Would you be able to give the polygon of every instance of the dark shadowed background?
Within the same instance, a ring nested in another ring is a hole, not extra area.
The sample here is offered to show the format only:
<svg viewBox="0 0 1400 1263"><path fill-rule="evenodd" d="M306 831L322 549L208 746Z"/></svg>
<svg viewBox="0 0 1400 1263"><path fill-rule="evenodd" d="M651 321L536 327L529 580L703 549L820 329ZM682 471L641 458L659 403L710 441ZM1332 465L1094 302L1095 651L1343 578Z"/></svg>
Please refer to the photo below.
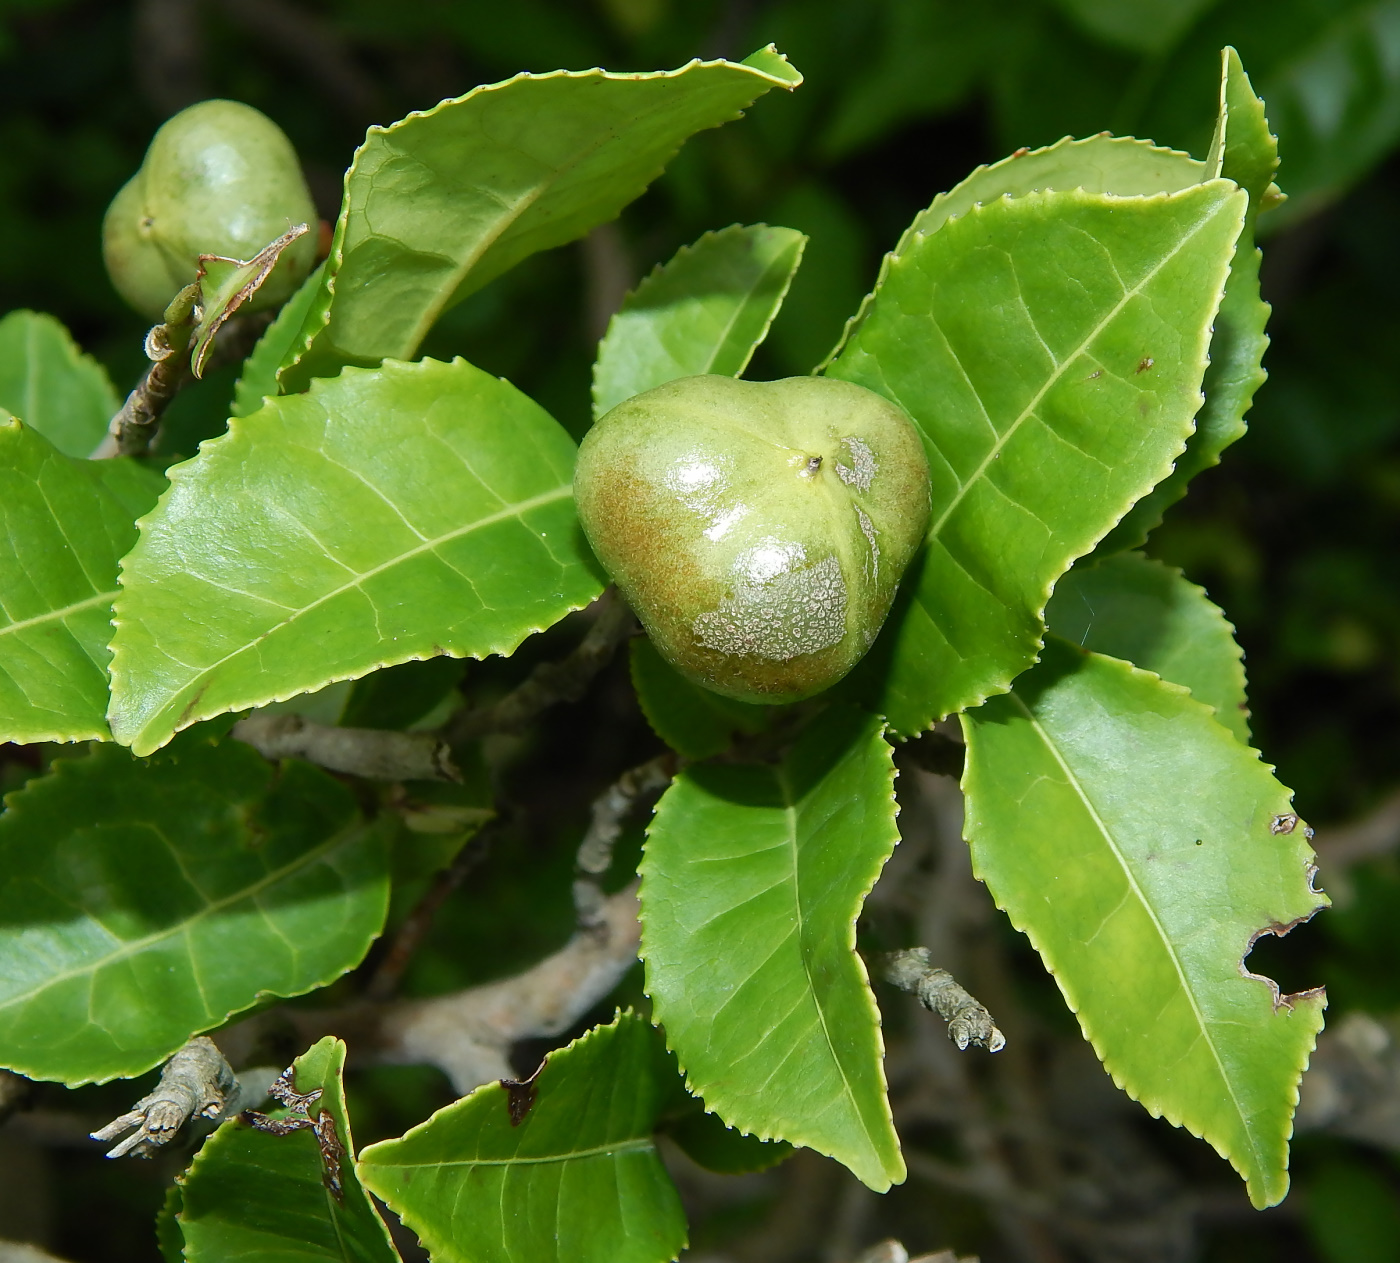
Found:
<svg viewBox="0 0 1400 1263"><path fill-rule="evenodd" d="M1203 153L1214 115L1221 45L1237 47L1279 135L1286 205L1261 222L1273 343L1248 434L1170 513L1148 548L1204 585L1235 623L1246 650L1256 741L1320 833L1324 879L1339 905L1301 933L1257 951L1287 990L1327 982L1330 1025L1380 1049L1400 994L1400 488L1400 0L399 0L0 0L0 312L25 306L55 313L126 389L140 369L145 322L122 306L101 267L100 217L164 117L205 96L233 97L266 111L298 147L322 216L334 219L343 171L366 128L523 70L672 68L694 57L741 56L772 40L807 77L799 92L764 97L745 121L694 139L647 195L580 245L534 257L446 315L423 352L464 357L517 383L578 434L588 422L589 363L609 313L645 271L706 230L737 222L787 224L811 235L803 268L750 377L804 374L827 353L903 227L937 192L1014 149L1107 129ZM900 1235L913 1252L951 1246L987 1259L1400 1261L1400 1151L1335 1134L1305 1134L1295 1146L1295 1191L1281 1208L1257 1214L1207 1147L1109 1098L1038 961L997 918L967 915L973 957L1022 1045L995 1071L976 1064L959 1090L979 1093L991 1145L1004 1130L1009 1187L958 1174L969 1131L913 1104L903 1126L912 1179L882 1201L822 1160L801 1156L770 1175L731 1180L678 1171L693 1217L693 1259L846 1263L881 1235ZM590 794L653 745L616 669L597 692L504 760L520 789L574 767L562 796L536 807L520 850L499 849L414 963L413 989L440 991L518 968L570 932L569 869ZM130 1103L131 1085L43 1095L29 1117L0 1129L0 1238L32 1239L73 1260L156 1260L150 1225L170 1164L105 1163L82 1132ZM353 1073L358 1139L396 1134L448 1098L434 1071ZM161 447L181 456L222 428L234 372L223 369L177 401ZM903 823L932 856L957 825L952 782L929 776ZM895 1088L909 1063L943 1056L900 1009L889 1018ZM1375 1070L1373 1113L1400 1112L1400 1079ZM1052 1130L1058 1166L1047 1170L1017 1130ZM603 720L613 737L584 749L573 737ZM482 667L513 679L523 663ZM916 873L918 850L891 877ZM1345 1028L1349 1013L1380 1022Z"/></svg>

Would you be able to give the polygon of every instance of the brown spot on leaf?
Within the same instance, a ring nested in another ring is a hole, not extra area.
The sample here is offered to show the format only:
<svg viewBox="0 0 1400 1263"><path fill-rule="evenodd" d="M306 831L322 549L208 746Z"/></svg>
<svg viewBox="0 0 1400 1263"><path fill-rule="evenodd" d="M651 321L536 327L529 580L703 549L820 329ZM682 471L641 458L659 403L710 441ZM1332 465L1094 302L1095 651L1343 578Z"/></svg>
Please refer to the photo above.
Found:
<svg viewBox="0 0 1400 1263"><path fill-rule="evenodd" d="M1152 368L1155 362L1153 358L1149 356L1145 356L1139 362L1136 369L1136 373L1142 373Z"/></svg>
<svg viewBox="0 0 1400 1263"><path fill-rule="evenodd" d="M506 1090L508 1111L512 1127L518 1127L525 1119L535 1103L537 1096L536 1082L546 1063L547 1057L526 1080L500 1079L499 1084Z"/></svg>
<svg viewBox="0 0 1400 1263"><path fill-rule="evenodd" d="M1028 147L1023 146L1014 151L1011 156L1014 159L1021 158L1029 154L1030 151Z"/></svg>
<svg viewBox="0 0 1400 1263"><path fill-rule="evenodd" d="M1299 817L1295 814L1289 813L1275 816L1270 823L1270 832L1274 835L1291 834L1297 826Z"/></svg>

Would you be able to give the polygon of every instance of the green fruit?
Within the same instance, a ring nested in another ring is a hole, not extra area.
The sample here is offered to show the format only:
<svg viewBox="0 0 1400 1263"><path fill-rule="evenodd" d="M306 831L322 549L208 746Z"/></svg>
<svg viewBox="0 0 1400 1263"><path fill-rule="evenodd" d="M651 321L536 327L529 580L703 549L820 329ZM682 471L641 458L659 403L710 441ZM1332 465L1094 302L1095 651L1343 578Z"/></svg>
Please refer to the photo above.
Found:
<svg viewBox="0 0 1400 1263"><path fill-rule="evenodd" d="M679 379L634 397L607 412L582 442L573 485L580 518L593 549L639 616L659 651L685 676L718 692L744 701L782 703L812 695L838 681L867 652L887 615L900 577L924 536L930 512L929 470L918 432L904 412L883 397L850 383L815 376L753 383L717 375Z"/></svg>
<svg viewBox="0 0 1400 1263"><path fill-rule="evenodd" d="M256 109L233 101L208 100L181 111L159 128L136 175L119 191L107 210L103 230L104 259L114 286L131 306L152 319L159 319L171 298L195 279L200 253L245 260L299 223L317 224L315 209L292 144L278 126ZM251 309L278 305L293 292L315 264L316 232L312 231L290 245L250 305Z"/></svg>

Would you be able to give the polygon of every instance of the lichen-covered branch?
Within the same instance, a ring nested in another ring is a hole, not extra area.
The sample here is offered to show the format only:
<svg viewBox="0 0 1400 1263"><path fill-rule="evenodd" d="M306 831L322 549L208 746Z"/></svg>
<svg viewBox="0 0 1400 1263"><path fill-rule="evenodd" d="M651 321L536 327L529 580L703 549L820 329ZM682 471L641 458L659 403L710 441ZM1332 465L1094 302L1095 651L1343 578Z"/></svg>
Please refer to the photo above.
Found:
<svg viewBox="0 0 1400 1263"><path fill-rule="evenodd" d="M601 901L594 924L579 929L563 948L525 972L500 981L433 998L329 1011L297 1010L286 1013L306 1042L331 1033L347 1038L358 1063L435 1065L444 1071L461 1095L486 1082L514 1077L508 1057L510 1047L519 1040L558 1035L612 991L635 961L640 940L635 883Z"/></svg>
<svg viewBox="0 0 1400 1263"><path fill-rule="evenodd" d="M996 1053L1005 1046L1005 1040L987 1009L973 997L946 971L931 964L929 949L921 947L887 954L882 961L885 978L900 989L915 995L923 1006L947 1021L949 1037L963 1051L972 1043Z"/></svg>
<svg viewBox="0 0 1400 1263"><path fill-rule="evenodd" d="M255 712L233 726L232 736L252 746L269 759L299 758L332 770L384 781L422 780L433 781L461 781L447 743L433 734L331 726L316 722L294 713Z"/></svg>
<svg viewBox="0 0 1400 1263"><path fill-rule="evenodd" d="M590 825L577 851L573 897L580 926L588 927L594 923L605 900L598 880L611 866L614 848L627 817L642 799L668 785L674 776L679 764L678 755L668 752L629 770L593 802Z"/></svg>
<svg viewBox="0 0 1400 1263"><path fill-rule="evenodd" d="M490 734L517 731L546 709L558 703L578 700L613 656L618 646L632 634L636 625L632 612L613 590L609 588L597 602L595 620L579 645L563 659L538 665L517 688L490 706L460 712L444 726L443 735L453 745Z"/></svg>

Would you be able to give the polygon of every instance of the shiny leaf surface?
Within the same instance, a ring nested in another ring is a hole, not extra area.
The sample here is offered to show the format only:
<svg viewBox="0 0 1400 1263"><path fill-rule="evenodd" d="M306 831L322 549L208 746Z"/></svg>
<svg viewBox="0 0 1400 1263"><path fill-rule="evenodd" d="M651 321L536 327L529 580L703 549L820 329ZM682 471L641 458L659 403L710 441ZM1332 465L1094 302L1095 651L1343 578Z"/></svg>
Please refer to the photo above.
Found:
<svg viewBox="0 0 1400 1263"><path fill-rule="evenodd" d="M905 408L923 430L933 479L933 516L922 560L915 559L885 631L858 675L873 708L886 713L895 731L912 735L940 717L1003 691L1036 656L1042 633L1042 611L1055 580L1117 522L1127 508L1167 474L1192 430L1214 317L1245 211L1245 195L1230 181L1214 180L1171 194L1124 198L1073 191L1035 193L985 204L912 241L892 262L867 314L829 371L884 393Z"/></svg>
<svg viewBox="0 0 1400 1263"><path fill-rule="evenodd" d="M1189 689L1195 699L1213 708L1217 719L1247 746L1250 742L1243 653L1223 612L1208 599L1204 590L1186 580L1178 570L1135 553L1115 555L1091 565L1080 563L1060 580L1045 613L1050 631L1080 648L1122 659Z"/></svg>
<svg viewBox="0 0 1400 1263"><path fill-rule="evenodd" d="M85 459L99 444L120 404L106 371L95 359L82 353L62 324L50 315L17 309L0 320L0 406L27 423L67 455Z"/></svg>
<svg viewBox="0 0 1400 1263"><path fill-rule="evenodd" d="M780 227L736 225L705 235L652 272L626 299L601 342L593 373L593 412L595 420L625 399L671 380L701 374L742 375L755 349L766 336L800 262L806 238L794 230Z"/></svg>
<svg viewBox="0 0 1400 1263"><path fill-rule="evenodd" d="M686 1224L679 1198L656 1150L653 1132L659 1111L676 1088L674 1067L648 1023L630 1011L549 1056L528 1089L488 1083L398 1138L366 1147L357 1166L359 1178L416 1232L437 1263L659 1263L676 1258L686 1243Z"/></svg>
<svg viewBox="0 0 1400 1263"><path fill-rule="evenodd" d="M178 1216L186 1263L223 1263L235 1259L254 1259L270 1263L310 1263L332 1259L339 1263L395 1263L399 1258L383 1222L355 1175L354 1149L341 1078L347 1045L328 1036L295 1060L294 1088L299 1094L322 1093L304 1112L313 1117L324 1110L333 1121L336 1139L343 1151L336 1173L340 1196L327 1187L328 1169L316 1136L307 1128L282 1136L267 1134L238 1121L227 1122L208 1138L178 1186L181 1204ZM277 1110L273 1117L286 1117L287 1110Z"/></svg>
<svg viewBox="0 0 1400 1263"><path fill-rule="evenodd" d="M1049 639L1042 662L1011 692L966 715L968 824L975 871L1010 918L1033 941L1113 1080L1154 1113L1207 1139L1244 1177L1255 1206L1274 1205L1287 1191L1287 1146L1300 1078L1323 1020L1321 992L1281 997L1272 981L1246 973L1244 960L1257 936L1304 921L1327 901L1310 887L1312 851L1286 791L1262 762L1183 689L1125 663Z"/></svg>
<svg viewBox="0 0 1400 1263"><path fill-rule="evenodd" d="M388 357L409 359L441 312L535 252L564 244L609 220L644 191L691 134L729 121L772 87L796 87L802 77L770 48L740 63L694 61L672 72L617 74L596 70L518 76L369 132L350 169L321 297L308 313L301 337L290 353L285 383L299 390L311 376L332 375L347 363L371 366Z"/></svg>
<svg viewBox="0 0 1400 1263"><path fill-rule="evenodd" d="M384 923L388 892L386 846L379 832L360 823L350 791L321 771L290 762L280 775L250 747L193 733L174 749L146 763L113 746L101 746L85 757L58 760L50 773L8 796L0 824L0 956L8 962L0 987L0 1063L31 1077L74 1084L140 1075L190 1038L270 995L291 996L323 986L359 962Z"/></svg>
<svg viewBox="0 0 1400 1263"><path fill-rule="evenodd" d="M658 806L641 863L642 945L647 990L692 1092L731 1126L763 1139L782 1139L835 1157L871 1187L882 1192L906 1174L886 1097L878 1014L855 943L855 918L897 840L891 754L879 719L839 707L825 713L808 729L781 766L700 765L681 772Z"/></svg>
<svg viewBox="0 0 1400 1263"><path fill-rule="evenodd" d="M163 480L125 458L96 462L66 456L27 425L0 417L0 602L0 742L69 741L107 738L108 668L112 602L116 596L118 560L136 541L135 518L155 504Z"/></svg>
<svg viewBox="0 0 1400 1263"><path fill-rule="evenodd" d="M591 601L601 589L577 529L570 490L575 446L555 421L509 384L458 360L348 370L334 381L318 381L308 395L279 397L202 447L199 457L171 469L172 487L141 525L141 540L124 562L113 646L112 732L139 753L149 753L193 721L287 697L416 657L507 655L527 636Z"/></svg>

